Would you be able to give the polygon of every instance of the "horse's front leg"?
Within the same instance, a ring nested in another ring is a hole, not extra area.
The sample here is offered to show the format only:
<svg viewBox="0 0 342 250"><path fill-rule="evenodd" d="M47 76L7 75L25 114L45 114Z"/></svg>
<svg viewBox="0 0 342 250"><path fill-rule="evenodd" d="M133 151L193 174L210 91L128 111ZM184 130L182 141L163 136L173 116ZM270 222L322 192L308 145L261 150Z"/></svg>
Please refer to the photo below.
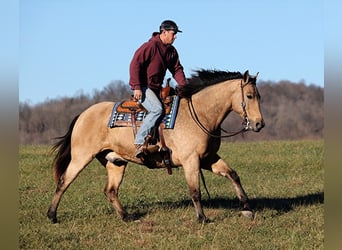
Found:
<svg viewBox="0 0 342 250"><path fill-rule="evenodd" d="M202 165L203 168L209 170L218 175L223 176L230 179L232 182L236 192L238 198L241 204L242 208L242 214L248 218L252 218L253 216L252 210L250 208L247 195L243 188L241 183L240 178L235 170L232 169L225 161L221 159L219 155L216 154L212 159L207 159L210 161Z"/></svg>
<svg viewBox="0 0 342 250"><path fill-rule="evenodd" d="M186 163L183 166L185 177L188 187L190 196L194 205L198 221L201 222L206 222L207 220L202 208L201 199L200 185L199 178L200 168L199 159L194 158L192 159L188 159Z"/></svg>

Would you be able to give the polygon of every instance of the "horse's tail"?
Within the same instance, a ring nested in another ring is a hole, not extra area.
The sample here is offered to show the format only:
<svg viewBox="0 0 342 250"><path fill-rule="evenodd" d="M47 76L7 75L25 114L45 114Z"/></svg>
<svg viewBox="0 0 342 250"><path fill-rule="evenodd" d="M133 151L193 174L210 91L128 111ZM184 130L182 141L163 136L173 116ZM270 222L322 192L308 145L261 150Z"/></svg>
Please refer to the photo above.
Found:
<svg viewBox="0 0 342 250"><path fill-rule="evenodd" d="M53 152L57 151L53 162L54 174L54 179L57 184L59 180L66 170L71 160L71 135L75 124L79 116L78 114L72 121L69 127L69 129L67 133L63 136L55 138L56 139L60 139L53 145L52 150Z"/></svg>

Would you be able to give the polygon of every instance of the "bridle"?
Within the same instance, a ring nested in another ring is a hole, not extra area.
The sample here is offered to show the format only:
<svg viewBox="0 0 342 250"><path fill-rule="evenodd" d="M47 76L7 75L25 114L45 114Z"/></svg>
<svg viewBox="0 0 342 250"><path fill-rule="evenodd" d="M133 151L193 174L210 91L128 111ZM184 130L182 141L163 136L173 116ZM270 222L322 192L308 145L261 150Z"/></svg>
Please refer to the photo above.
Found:
<svg viewBox="0 0 342 250"><path fill-rule="evenodd" d="M234 136L247 131L249 127L250 121L249 121L246 109L246 104L244 96L244 87L250 82L243 83L242 79L240 85L242 98L241 105L243 113L242 116L243 121L241 125L245 126L238 131L234 132L228 132L221 128L221 130L227 135L219 135L211 133L201 122L198 117L194 108L191 96L188 100L188 105L190 113L192 118L195 122L201 129L204 133L214 138L225 138Z"/></svg>

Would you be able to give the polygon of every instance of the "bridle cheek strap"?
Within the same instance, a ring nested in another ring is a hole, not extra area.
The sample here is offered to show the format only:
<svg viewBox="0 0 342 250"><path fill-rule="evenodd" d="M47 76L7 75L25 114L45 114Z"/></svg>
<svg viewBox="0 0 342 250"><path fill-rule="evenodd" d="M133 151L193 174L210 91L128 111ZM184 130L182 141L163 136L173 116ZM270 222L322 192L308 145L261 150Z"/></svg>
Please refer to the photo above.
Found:
<svg viewBox="0 0 342 250"><path fill-rule="evenodd" d="M243 81L241 79L241 83L240 85L241 89L241 93L242 97L241 106L243 111L242 115L243 121L242 125L243 123L244 127L245 125L244 130L248 130L250 122L249 121L246 109L246 104L244 96L244 90L243 92L244 87L248 84L248 82L244 84L243 85Z"/></svg>

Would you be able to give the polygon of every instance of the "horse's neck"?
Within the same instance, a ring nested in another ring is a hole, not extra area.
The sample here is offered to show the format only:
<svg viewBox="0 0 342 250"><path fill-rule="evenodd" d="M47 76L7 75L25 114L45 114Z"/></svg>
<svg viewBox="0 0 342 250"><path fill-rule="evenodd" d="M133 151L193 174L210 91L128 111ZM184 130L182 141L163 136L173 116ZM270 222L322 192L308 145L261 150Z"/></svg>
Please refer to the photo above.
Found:
<svg viewBox="0 0 342 250"><path fill-rule="evenodd" d="M205 123L208 129L214 130L218 129L223 121L232 109L232 95L236 89L236 85L231 81L228 81L220 83L208 87L199 92L192 96L193 106L198 117L201 122Z"/></svg>

